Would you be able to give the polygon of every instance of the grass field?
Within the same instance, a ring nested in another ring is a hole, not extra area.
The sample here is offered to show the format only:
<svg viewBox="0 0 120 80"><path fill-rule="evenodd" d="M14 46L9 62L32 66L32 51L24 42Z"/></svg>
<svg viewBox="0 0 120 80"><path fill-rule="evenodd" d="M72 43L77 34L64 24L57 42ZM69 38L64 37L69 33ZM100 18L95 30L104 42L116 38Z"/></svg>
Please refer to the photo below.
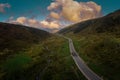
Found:
<svg viewBox="0 0 120 80"><path fill-rule="evenodd" d="M20 51L15 53L7 58L5 59L7 60L1 60L0 71L0 79L3 80L22 80L36 80L34 79L38 78L42 80L82 80L86 80L85 78L80 72L76 66L73 60L69 51L68 41L61 37L55 36L53 36L44 41L39 43L40 44L35 44L32 46L26 49L23 50L25 51Z"/></svg>
<svg viewBox="0 0 120 80"><path fill-rule="evenodd" d="M97 35L90 35L84 36L76 34L75 34L70 33L66 35L73 39L74 44L76 49L79 54L91 69L95 72L102 77L103 77L104 80L116 80L120 79L120 72L119 70L120 66L119 64L120 60L119 55L120 57L120 48L119 46L120 42L120 38L119 38L114 35L110 35L105 33L101 35L95 34Z"/></svg>

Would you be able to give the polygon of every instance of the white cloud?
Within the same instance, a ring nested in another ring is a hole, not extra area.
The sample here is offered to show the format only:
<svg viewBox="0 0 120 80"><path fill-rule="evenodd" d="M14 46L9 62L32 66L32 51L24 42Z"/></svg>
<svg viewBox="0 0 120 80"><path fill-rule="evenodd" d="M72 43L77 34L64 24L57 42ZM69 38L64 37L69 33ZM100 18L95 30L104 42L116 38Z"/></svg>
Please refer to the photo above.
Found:
<svg viewBox="0 0 120 80"><path fill-rule="evenodd" d="M27 23L28 19L27 21L27 18L23 17L18 17L20 18L17 18L16 22L21 23L19 24L23 24Z"/></svg>
<svg viewBox="0 0 120 80"><path fill-rule="evenodd" d="M59 14L55 12L51 12L50 14L50 18L51 17L55 19L60 19L60 15Z"/></svg>
<svg viewBox="0 0 120 80"><path fill-rule="evenodd" d="M59 7L59 3L55 2L54 2L50 4L50 7L49 5L47 9L50 10L54 9Z"/></svg>
<svg viewBox="0 0 120 80"><path fill-rule="evenodd" d="M58 14L65 19L72 22L78 22L89 19L95 18L100 16L101 12L101 6L92 1L86 2L79 2L72 0L55 0L55 2L53 2L49 5L51 6L48 6L48 10L49 10L53 13L55 11L59 12L56 14ZM54 16L50 16L53 17L54 19Z"/></svg>
<svg viewBox="0 0 120 80"><path fill-rule="evenodd" d="M60 23L59 22L54 20L55 21L46 21L48 20L39 21L34 19L30 19L25 17L19 17L15 20L14 21L13 16L11 20L11 16L8 22L11 23L16 24L20 24L32 27L42 29L46 30L44 29L48 29L53 32L59 29L60 27Z"/></svg>
<svg viewBox="0 0 120 80"><path fill-rule="evenodd" d="M59 22L55 21L49 22L45 20L40 22L42 23L41 24L46 28L55 29L53 28L58 29L60 28L60 26Z"/></svg>
<svg viewBox="0 0 120 80"><path fill-rule="evenodd" d="M4 3L0 3L0 13L4 13L5 12L5 8L10 8L11 7L8 3L2 4Z"/></svg>

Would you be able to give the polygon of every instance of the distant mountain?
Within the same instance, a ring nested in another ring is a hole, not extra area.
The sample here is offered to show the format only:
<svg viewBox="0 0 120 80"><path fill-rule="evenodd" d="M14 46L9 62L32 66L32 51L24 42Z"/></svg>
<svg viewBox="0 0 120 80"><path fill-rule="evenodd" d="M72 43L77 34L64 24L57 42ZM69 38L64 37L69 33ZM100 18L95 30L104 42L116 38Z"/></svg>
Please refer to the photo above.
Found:
<svg viewBox="0 0 120 80"><path fill-rule="evenodd" d="M82 31L86 30L85 34L88 33L94 33L94 32L98 33L102 33L107 31L108 32L113 32L117 33L115 34L120 33L120 10L118 10L114 12L107 15L106 16L95 19L85 21L75 24L69 26L59 31L58 33L68 33L69 32L78 33Z"/></svg>
<svg viewBox="0 0 120 80"><path fill-rule="evenodd" d="M20 50L26 48L24 47L28 47L32 44L37 43L45 39L50 36L50 33L47 32L42 30L29 27L21 25L18 25L6 23L0 23L0 51L6 50L5 49L14 51L15 50Z"/></svg>

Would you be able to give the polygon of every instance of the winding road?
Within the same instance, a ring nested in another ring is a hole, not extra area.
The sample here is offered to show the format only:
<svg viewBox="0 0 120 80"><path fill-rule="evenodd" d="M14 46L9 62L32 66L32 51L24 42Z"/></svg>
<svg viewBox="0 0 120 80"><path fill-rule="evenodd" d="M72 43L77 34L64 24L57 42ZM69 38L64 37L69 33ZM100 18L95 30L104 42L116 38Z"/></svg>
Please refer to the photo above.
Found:
<svg viewBox="0 0 120 80"><path fill-rule="evenodd" d="M85 77L89 80L104 80L100 77L89 68L85 63L79 56L74 47L72 39L69 38L62 36L69 41L69 46L71 55L74 61L79 69Z"/></svg>

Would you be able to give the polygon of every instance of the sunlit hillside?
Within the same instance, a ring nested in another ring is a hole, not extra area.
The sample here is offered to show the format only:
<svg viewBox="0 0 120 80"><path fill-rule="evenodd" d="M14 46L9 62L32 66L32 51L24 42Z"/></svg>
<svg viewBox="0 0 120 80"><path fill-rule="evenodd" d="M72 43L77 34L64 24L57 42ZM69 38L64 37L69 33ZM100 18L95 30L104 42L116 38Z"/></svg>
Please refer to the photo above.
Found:
<svg viewBox="0 0 120 80"><path fill-rule="evenodd" d="M72 25L59 31L59 33L60 33L69 37L73 39L74 43L76 48L79 53L79 54L94 71L102 76L103 76L104 80L118 80L120 75L120 70L119 72L120 64L119 66L120 58L120 39L120 10L118 10L114 12L109 14L106 16L96 19L86 21Z"/></svg>

